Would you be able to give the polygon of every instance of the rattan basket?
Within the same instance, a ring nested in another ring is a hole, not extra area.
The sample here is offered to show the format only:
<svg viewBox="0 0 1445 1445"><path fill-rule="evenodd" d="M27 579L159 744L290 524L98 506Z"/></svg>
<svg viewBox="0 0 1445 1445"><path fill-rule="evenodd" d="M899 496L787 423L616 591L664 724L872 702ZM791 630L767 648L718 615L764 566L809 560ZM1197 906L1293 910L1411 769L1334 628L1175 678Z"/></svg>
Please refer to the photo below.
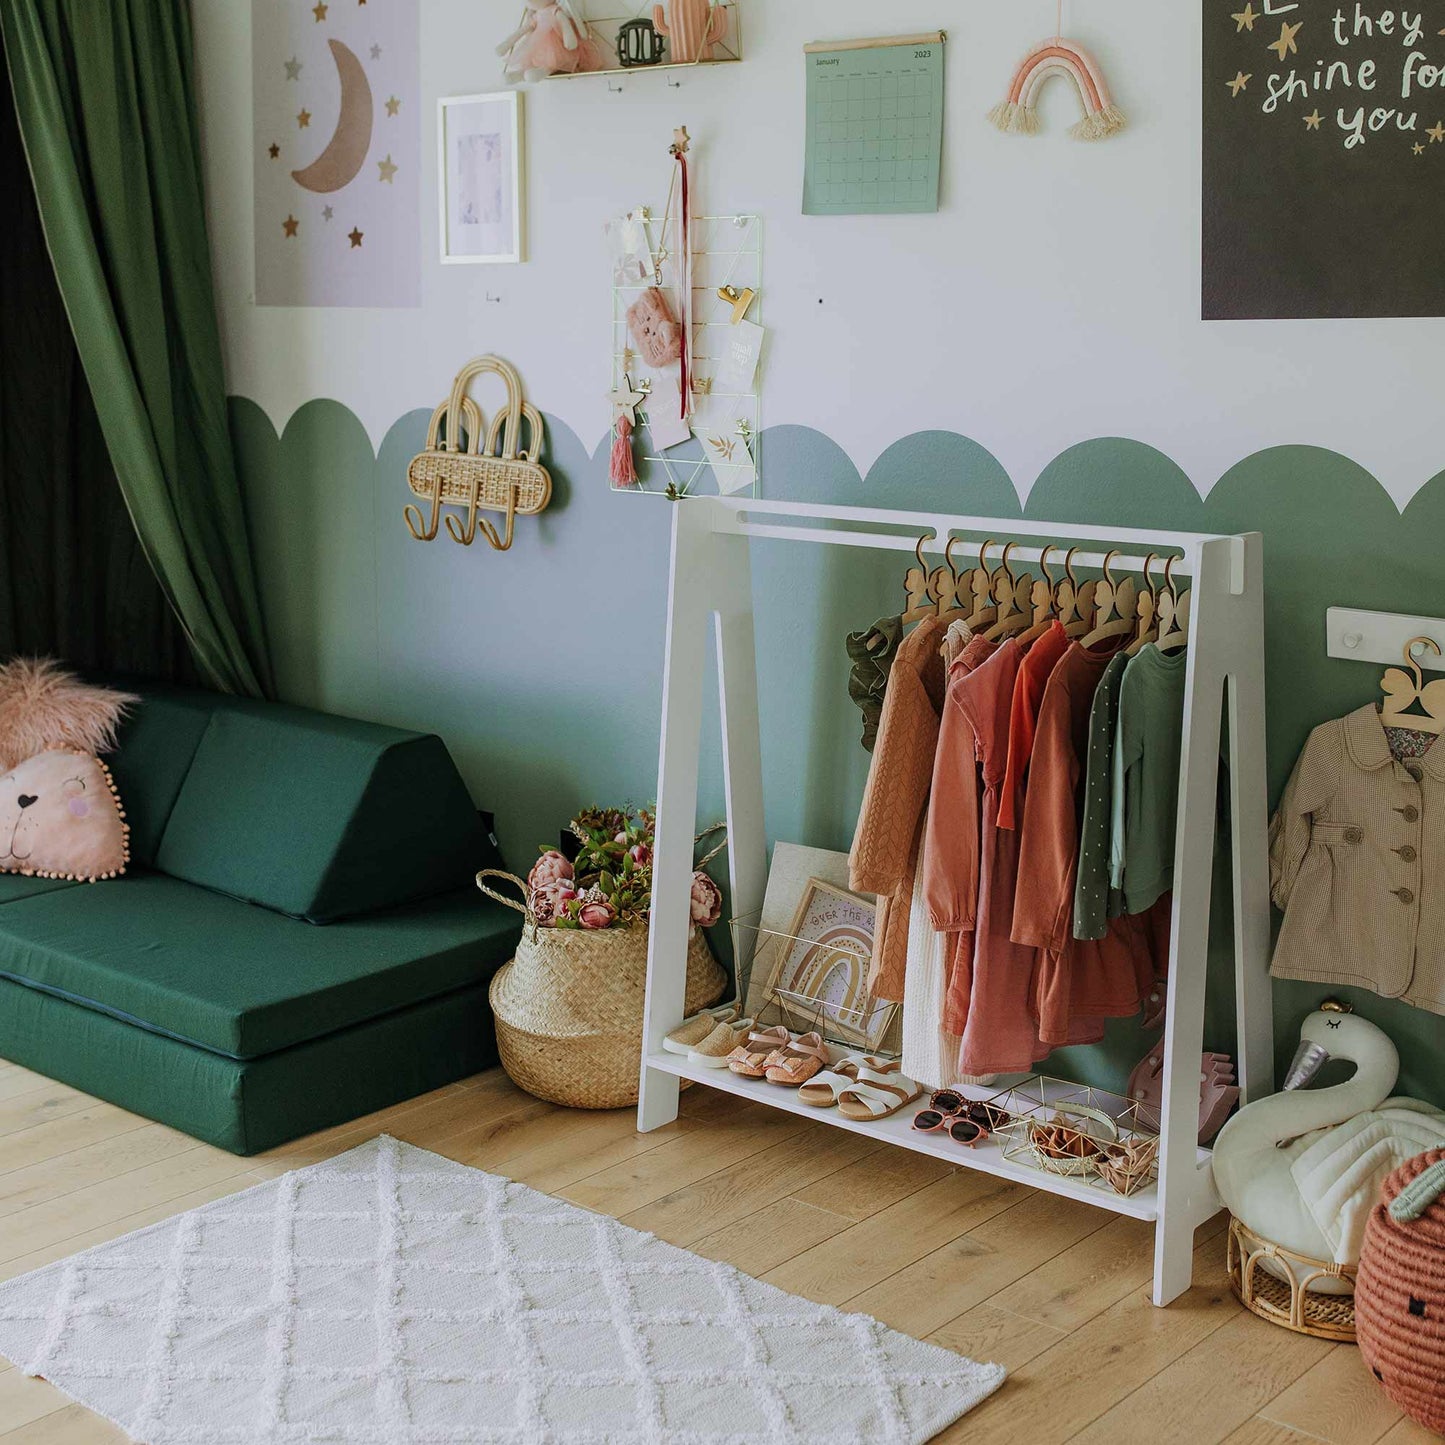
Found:
<svg viewBox="0 0 1445 1445"><path fill-rule="evenodd" d="M515 1084L538 1097L573 1108L608 1109L636 1104L639 1090L648 933L643 925L594 931L541 927L525 905L486 886L485 878L505 879L526 896L526 883L513 874L485 869L476 879L483 892L524 914L528 921L514 958L496 973L489 990L502 1065ZM694 928L688 944L686 1014L690 1015L718 1001L727 984L727 975L713 957L702 930Z"/></svg>
<svg viewBox="0 0 1445 1445"><path fill-rule="evenodd" d="M1356 1267L1313 1259L1282 1247L1249 1229L1242 1221L1232 1216L1227 1239L1227 1266L1231 1289L1246 1309L1266 1320L1296 1332L1331 1341L1347 1343L1356 1341L1355 1303L1352 1291ZM1310 1287L1326 1284L1333 1293Z"/></svg>

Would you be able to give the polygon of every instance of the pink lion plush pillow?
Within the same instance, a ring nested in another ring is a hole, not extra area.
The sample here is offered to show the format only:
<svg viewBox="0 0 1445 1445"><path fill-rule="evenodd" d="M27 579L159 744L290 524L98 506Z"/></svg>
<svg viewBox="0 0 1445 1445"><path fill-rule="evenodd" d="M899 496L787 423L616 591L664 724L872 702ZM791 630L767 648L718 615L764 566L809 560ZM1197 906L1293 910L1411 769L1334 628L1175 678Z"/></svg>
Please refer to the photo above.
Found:
<svg viewBox="0 0 1445 1445"><path fill-rule="evenodd" d="M140 701L135 695L84 683L52 660L17 657L0 664L0 771L15 766L48 748L73 748L95 755L110 752L116 747L116 731L129 706Z"/></svg>
<svg viewBox="0 0 1445 1445"><path fill-rule="evenodd" d="M37 754L0 776L0 872L92 882L123 873L129 860L128 839L129 830L108 768L92 755L54 748Z"/></svg>

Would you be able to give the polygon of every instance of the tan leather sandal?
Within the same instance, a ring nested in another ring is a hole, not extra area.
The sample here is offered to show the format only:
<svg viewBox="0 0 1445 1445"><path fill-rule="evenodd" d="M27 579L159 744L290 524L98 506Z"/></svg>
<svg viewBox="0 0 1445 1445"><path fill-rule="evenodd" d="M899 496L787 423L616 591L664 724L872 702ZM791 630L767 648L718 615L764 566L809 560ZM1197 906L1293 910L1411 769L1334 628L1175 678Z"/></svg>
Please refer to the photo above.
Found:
<svg viewBox="0 0 1445 1445"><path fill-rule="evenodd" d="M899 1069L898 1062L869 1055L855 1054L846 1057L828 1070L818 1074L799 1088L798 1096L801 1102L817 1108L830 1108L836 1106L840 1092L857 1082L859 1068L866 1067L878 1073L888 1073Z"/></svg>
<svg viewBox="0 0 1445 1445"><path fill-rule="evenodd" d="M923 1094L922 1086L899 1072L883 1073L863 1066L859 1071L857 1082L839 1093L838 1106L841 1115L851 1120L861 1122L889 1117Z"/></svg>

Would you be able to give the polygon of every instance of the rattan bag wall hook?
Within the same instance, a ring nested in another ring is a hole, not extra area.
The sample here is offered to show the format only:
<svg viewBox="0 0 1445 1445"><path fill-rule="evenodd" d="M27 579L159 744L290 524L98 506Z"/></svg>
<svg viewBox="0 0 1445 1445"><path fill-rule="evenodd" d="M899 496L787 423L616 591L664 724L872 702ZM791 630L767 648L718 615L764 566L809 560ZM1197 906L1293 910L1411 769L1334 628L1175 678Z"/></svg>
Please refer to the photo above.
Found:
<svg viewBox="0 0 1445 1445"><path fill-rule="evenodd" d="M428 542L438 535L444 505L462 509L463 521L448 513L445 528L456 543L470 546L479 529L493 549L506 551L512 544L515 517L537 515L548 507L553 489L550 474L538 461L545 436L541 414L523 399L521 380L512 364L489 354L470 361L457 373L449 398L436 408L430 420L425 450L411 460L406 478L413 494L431 507L429 518L417 504L404 507L406 525L414 538ZM487 426L480 408L466 392L472 380L485 373L501 377L507 389L506 405ZM478 513L482 511L504 512L506 521L502 533ZM522 422L528 426L529 449L521 451Z"/></svg>

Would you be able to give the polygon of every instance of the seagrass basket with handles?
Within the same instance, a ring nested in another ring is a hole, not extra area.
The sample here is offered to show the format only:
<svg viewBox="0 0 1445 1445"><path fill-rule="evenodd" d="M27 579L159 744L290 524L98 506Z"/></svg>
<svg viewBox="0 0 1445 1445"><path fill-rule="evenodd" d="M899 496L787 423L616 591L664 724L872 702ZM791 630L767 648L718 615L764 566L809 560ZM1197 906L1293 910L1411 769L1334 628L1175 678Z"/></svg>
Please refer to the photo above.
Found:
<svg viewBox="0 0 1445 1445"><path fill-rule="evenodd" d="M643 1010L649 933L644 924L591 931L540 926L526 904L493 889L484 880L492 877L512 884L525 900L528 886L520 877L500 870L484 870L476 876L480 890L524 915L526 924L514 958L497 971L489 990L502 1066L514 1083L537 1097L573 1108L608 1109L637 1104L641 1063ZM712 955L702 929L694 927L688 941L685 1015L690 1015L718 1001L727 985L727 975Z"/></svg>

